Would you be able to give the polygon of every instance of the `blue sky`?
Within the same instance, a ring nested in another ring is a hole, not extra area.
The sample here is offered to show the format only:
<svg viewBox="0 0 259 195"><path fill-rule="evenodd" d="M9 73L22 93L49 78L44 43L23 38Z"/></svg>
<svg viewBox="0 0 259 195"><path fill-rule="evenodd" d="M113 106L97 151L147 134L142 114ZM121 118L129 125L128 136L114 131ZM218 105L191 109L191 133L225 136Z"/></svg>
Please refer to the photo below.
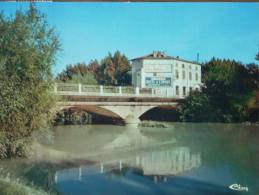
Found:
<svg viewBox="0 0 259 195"><path fill-rule="evenodd" d="M255 62L254 58L259 49L259 3L128 3L124 3L37 3L37 8L46 14L50 25L55 26L56 30L59 35L62 45L63 51L59 53L57 62L54 68L55 74L63 70L67 64L81 62L88 62L92 59L102 59L109 51L112 52L119 50L128 56L130 59L148 54L155 50L165 51L168 55L177 56L189 60L196 60L197 53L200 53L200 62L204 62L214 57L235 59L244 63ZM28 9L28 3L0 2L0 9L7 15L13 14L16 9Z"/></svg>

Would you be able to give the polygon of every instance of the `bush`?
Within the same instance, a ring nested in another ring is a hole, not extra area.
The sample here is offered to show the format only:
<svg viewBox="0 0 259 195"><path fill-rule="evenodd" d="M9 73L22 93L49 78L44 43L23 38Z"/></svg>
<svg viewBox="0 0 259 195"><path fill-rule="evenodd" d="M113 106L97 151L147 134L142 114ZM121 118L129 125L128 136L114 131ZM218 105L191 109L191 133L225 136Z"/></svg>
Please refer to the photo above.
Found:
<svg viewBox="0 0 259 195"><path fill-rule="evenodd" d="M192 93L186 98L184 102L180 104L178 108L181 115L180 117L182 121L194 122L198 122L211 121L215 120L214 113L216 112L211 112L212 110L210 106L209 100L206 94L202 93L197 91Z"/></svg>

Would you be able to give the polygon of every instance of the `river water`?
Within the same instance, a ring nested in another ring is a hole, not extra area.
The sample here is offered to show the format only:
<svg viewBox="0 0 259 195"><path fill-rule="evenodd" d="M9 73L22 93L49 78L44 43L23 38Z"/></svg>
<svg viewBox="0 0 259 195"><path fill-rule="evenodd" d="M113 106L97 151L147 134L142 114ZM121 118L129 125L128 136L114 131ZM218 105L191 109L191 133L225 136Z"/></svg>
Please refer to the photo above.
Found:
<svg viewBox="0 0 259 195"><path fill-rule="evenodd" d="M238 124L167 123L167 128L149 127L137 127L108 125L60 126L55 126L53 138L35 145L35 152L30 160L20 160L2 161L0 165L12 175L42 188L51 193L56 192L60 194L73 195L132 195L137 194L141 195L152 194L203 195L244 194L259 195L259 127L254 125L249 126ZM230 189L231 184L234 189Z"/></svg>

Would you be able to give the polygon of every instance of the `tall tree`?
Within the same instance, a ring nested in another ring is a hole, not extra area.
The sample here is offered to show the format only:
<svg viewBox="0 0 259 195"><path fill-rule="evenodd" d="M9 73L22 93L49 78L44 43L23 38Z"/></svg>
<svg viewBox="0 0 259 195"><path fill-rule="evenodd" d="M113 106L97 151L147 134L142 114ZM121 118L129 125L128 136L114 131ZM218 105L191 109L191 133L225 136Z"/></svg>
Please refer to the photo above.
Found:
<svg viewBox="0 0 259 195"><path fill-rule="evenodd" d="M51 111L54 107L55 99L51 92L53 89L51 68L55 61L55 55L60 48L60 44L57 36L53 28L49 27L45 16L39 12L32 3L27 12L17 11L14 17L6 18L2 13L0 16L0 89L0 103L1 107L0 112L0 157L4 157L18 155L23 155L25 143L24 138L29 138L34 131L46 128L53 117Z"/></svg>
<svg viewBox="0 0 259 195"><path fill-rule="evenodd" d="M130 69L131 69L130 66L129 62L126 56L118 51L116 51L113 56L110 52L101 62L101 67L99 72L101 76L99 77L101 78L100 83L107 85L130 85L131 83L131 77L129 73Z"/></svg>

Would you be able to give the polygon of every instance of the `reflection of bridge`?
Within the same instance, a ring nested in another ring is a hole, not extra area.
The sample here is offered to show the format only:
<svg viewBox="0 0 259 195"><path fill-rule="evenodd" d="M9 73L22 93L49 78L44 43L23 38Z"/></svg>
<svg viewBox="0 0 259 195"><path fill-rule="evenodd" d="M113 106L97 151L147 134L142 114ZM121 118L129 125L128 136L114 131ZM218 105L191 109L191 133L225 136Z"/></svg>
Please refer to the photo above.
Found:
<svg viewBox="0 0 259 195"><path fill-rule="evenodd" d="M142 88L142 89L130 87L98 86L92 86L77 84L61 84L55 84L55 93L62 97L62 101L59 103L62 109L72 108L77 109L82 109L89 112L95 113L112 117L122 118L125 123L138 123L140 116L149 110L156 107L163 106L170 107L174 108L184 97L169 94L167 89L160 89Z"/></svg>
<svg viewBox="0 0 259 195"><path fill-rule="evenodd" d="M106 172L110 172L114 170L122 170L123 166L126 165L132 167L138 168L142 170L144 175L149 176L154 176L154 180L158 176L177 175L184 172L201 166L201 158L200 153L191 154L189 147L175 147L175 148L163 150L160 150L139 154L135 156L123 159L102 161L98 165L90 166L81 166L77 168L72 168L64 170L57 171L55 175L55 183L72 180L80 180L84 177L88 177L92 175L102 174Z"/></svg>

